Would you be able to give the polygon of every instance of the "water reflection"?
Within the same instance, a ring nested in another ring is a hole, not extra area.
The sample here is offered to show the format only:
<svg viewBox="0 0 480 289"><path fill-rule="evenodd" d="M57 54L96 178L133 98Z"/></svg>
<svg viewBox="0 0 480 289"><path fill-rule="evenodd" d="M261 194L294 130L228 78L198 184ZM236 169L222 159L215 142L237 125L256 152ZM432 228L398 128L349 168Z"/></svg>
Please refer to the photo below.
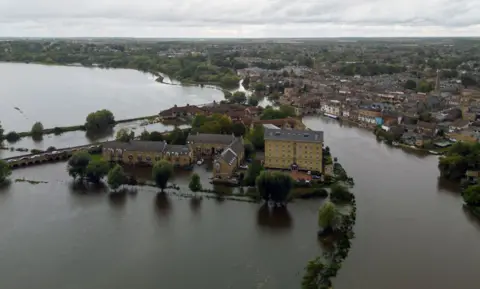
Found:
<svg viewBox="0 0 480 289"><path fill-rule="evenodd" d="M441 177L438 177L437 182L437 189L440 191L446 191L453 194L458 195L460 192L461 191L460 184L448 180Z"/></svg>
<svg viewBox="0 0 480 289"><path fill-rule="evenodd" d="M265 202L259 209L257 215L257 223L259 226L266 227L273 229L290 229L292 226L292 218L287 208L285 207L276 207L270 208Z"/></svg>
<svg viewBox="0 0 480 289"><path fill-rule="evenodd" d="M189 200L191 210L195 213L198 213L201 207L201 206L203 199L201 196L195 196L191 198L190 201Z"/></svg>
<svg viewBox="0 0 480 289"><path fill-rule="evenodd" d="M68 186L69 190L72 194L79 194L83 195L90 194L97 194L104 193L108 191L108 189L105 183L101 182L97 184L88 183L77 180L69 182Z"/></svg>
<svg viewBox="0 0 480 289"><path fill-rule="evenodd" d="M108 196L109 200L109 204L110 204L112 208L117 209L123 209L125 206L127 198L126 195L127 195L125 191L120 191L122 192L118 192L110 193Z"/></svg>
<svg viewBox="0 0 480 289"><path fill-rule="evenodd" d="M172 207L171 202L168 196L164 193L157 193L156 197L155 198L155 212L156 210L158 216L163 218L164 217L168 217L171 212Z"/></svg>

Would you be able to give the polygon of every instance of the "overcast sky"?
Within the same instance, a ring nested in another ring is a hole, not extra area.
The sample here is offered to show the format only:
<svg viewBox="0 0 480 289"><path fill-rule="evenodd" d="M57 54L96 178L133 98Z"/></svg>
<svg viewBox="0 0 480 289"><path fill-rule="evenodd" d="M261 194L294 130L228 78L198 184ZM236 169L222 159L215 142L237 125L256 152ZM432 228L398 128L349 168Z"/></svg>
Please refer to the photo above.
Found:
<svg viewBox="0 0 480 289"><path fill-rule="evenodd" d="M86 36L103 37L243 37L330 37L363 36L367 37L388 36L480 36L480 0L273 0L0 0L0 36L35 37L82 37Z"/></svg>

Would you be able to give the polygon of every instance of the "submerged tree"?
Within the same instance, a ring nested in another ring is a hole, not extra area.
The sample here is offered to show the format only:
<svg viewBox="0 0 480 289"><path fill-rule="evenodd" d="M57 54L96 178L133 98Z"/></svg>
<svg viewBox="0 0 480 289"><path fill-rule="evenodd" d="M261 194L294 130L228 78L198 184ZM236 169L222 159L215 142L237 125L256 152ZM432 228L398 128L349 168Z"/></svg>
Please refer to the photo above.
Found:
<svg viewBox="0 0 480 289"><path fill-rule="evenodd" d="M172 177L173 173L173 168L172 164L165 160L160 160L154 164L152 171L152 177L154 180L156 184L156 186L160 188L163 193L167 185L168 180Z"/></svg>
<svg viewBox="0 0 480 289"><path fill-rule="evenodd" d="M191 178L189 185L190 190L194 191L192 192L197 192L203 189L201 184L200 177L197 173L194 173Z"/></svg>
<svg viewBox="0 0 480 289"><path fill-rule="evenodd" d="M321 228L325 231L326 230L335 230L336 228L339 224L339 216L340 218L339 212L336 207L333 203L329 201L325 201L321 207L320 208L318 214L318 223Z"/></svg>
<svg viewBox="0 0 480 289"><path fill-rule="evenodd" d="M8 163L2 160L0 160L0 184L4 183L11 174L11 171L9 166Z"/></svg>
<svg viewBox="0 0 480 289"><path fill-rule="evenodd" d="M272 201L276 203L285 204L291 189L293 188L293 180L290 175L279 172L262 171L256 180L257 189L261 197L266 201Z"/></svg>
<svg viewBox="0 0 480 289"><path fill-rule="evenodd" d="M94 183L99 183L101 180L103 178L108 174L109 170L109 163L103 160L92 160L94 161L90 161L86 169L86 176L88 181Z"/></svg>
<svg viewBox="0 0 480 289"><path fill-rule="evenodd" d="M44 134L43 133L44 128L42 123L41 122L37 122L32 126L31 133L33 137L40 137Z"/></svg>
<svg viewBox="0 0 480 289"><path fill-rule="evenodd" d="M126 176L123 169L120 165L116 164L108 173L108 184L110 188L114 191L115 191L121 186L125 184L126 180Z"/></svg>
<svg viewBox="0 0 480 289"><path fill-rule="evenodd" d="M72 155L68 162L67 170L70 176L74 178L75 181L79 177L82 181L86 175L87 171L87 166L88 166L91 159L91 156L86 152L82 151L76 153Z"/></svg>

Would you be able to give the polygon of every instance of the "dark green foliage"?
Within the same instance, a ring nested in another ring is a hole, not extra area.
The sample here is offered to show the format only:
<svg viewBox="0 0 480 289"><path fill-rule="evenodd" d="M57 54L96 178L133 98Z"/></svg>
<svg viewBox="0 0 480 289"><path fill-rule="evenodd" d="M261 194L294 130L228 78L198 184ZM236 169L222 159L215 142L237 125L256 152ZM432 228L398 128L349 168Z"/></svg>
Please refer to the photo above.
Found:
<svg viewBox="0 0 480 289"><path fill-rule="evenodd" d="M5 161L1 160L0 161L0 184L3 184L11 174L11 171L9 165Z"/></svg>
<svg viewBox="0 0 480 289"><path fill-rule="evenodd" d="M33 137L37 137L43 135L43 132L44 128L42 123L41 122L37 122L32 126L31 133Z"/></svg>
<svg viewBox="0 0 480 289"><path fill-rule="evenodd" d="M126 183L127 179L123 169L120 165L116 164L108 173L108 184L110 188L115 192L118 188Z"/></svg>
<svg viewBox="0 0 480 289"><path fill-rule="evenodd" d="M245 154L245 159L247 159L251 157L255 152L255 149L253 145L249 140L245 140L244 146Z"/></svg>
<svg viewBox="0 0 480 289"><path fill-rule="evenodd" d="M262 125L256 125L250 132L248 136L248 139L252 144L256 150L263 150L265 145L264 142L264 129Z"/></svg>
<svg viewBox="0 0 480 289"><path fill-rule="evenodd" d="M176 128L171 132L170 132L166 138L166 139L169 144L178 145L184 145L186 144L186 140L188 136L188 131L184 131L178 128Z"/></svg>
<svg viewBox="0 0 480 289"><path fill-rule="evenodd" d="M254 107L258 106L259 102L257 98L255 97L249 97L248 101L248 105L250 106L254 106Z"/></svg>
<svg viewBox="0 0 480 289"><path fill-rule="evenodd" d="M477 82L472 76L468 75L462 75L461 78L462 85L466 88L477 85Z"/></svg>
<svg viewBox="0 0 480 289"><path fill-rule="evenodd" d="M1 124L0 122L0 144L3 139L4 137L4 130Z"/></svg>
<svg viewBox="0 0 480 289"><path fill-rule="evenodd" d="M86 169L86 176L88 181L94 183L99 183L103 177L104 177L108 174L110 167L108 162L101 160L93 160L91 161L90 161Z"/></svg>
<svg viewBox="0 0 480 289"><path fill-rule="evenodd" d="M152 177L156 184L156 186L160 188L162 192L163 192L167 185L168 180L173 176L173 168L172 164L165 160L160 160L154 164L152 171Z"/></svg>
<svg viewBox="0 0 480 289"><path fill-rule="evenodd" d="M348 202L352 200L353 196L345 186L339 184L335 184L331 186L330 200L331 198L332 202L339 203L344 203Z"/></svg>
<svg viewBox="0 0 480 289"><path fill-rule="evenodd" d="M247 98L244 92L239 91L235 91L237 92L233 93L232 97L229 98L229 100L231 103L244 104L246 103L247 99Z"/></svg>
<svg viewBox="0 0 480 289"><path fill-rule="evenodd" d="M417 86L416 81L410 79L406 81L404 87L406 88L404 89L415 90Z"/></svg>
<svg viewBox="0 0 480 289"><path fill-rule="evenodd" d="M194 173L191 178L189 185L190 190L194 192L198 192L198 191L202 190L202 184L201 186L200 176L196 173Z"/></svg>
<svg viewBox="0 0 480 289"><path fill-rule="evenodd" d="M293 180L290 175L280 172L262 171L256 180L256 186L259 193L262 199L266 201L273 201L277 203L283 203L283 204L287 201L290 191L293 187Z"/></svg>
<svg viewBox="0 0 480 289"><path fill-rule="evenodd" d="M480 206L480 185L472 185L474 186L470 186L463 191L462 194L464 200L467 205L476 207Z"/></svg>
<svg viewBox="0 0 480 289"><path fill-rule="evenodd" d="M248 169L244 177L244 185L247 186L255 186L256 184L256 180L257 178L264 169L260 161L255 160L250 164Z"/></svg>
<svg viewBox="0 0 480 289"><path fill-rule="evenodd" d="M319 210L318 217L318 225L324 229L329 229L336 230L340 220L340 214L339 212L333 203L327 200L322 205Z"/></svg>
<svg viewBox="0 0 480 289"><path fill-rule="evenodd" d="M115 120L112 112L108 111L110 110L103 109L89 114L86 119L85 127L88 133L89 132L102 132L106 131L111 128L115 125Z"/></svg>
<svg viewBox="0 0 480 289"><path fill-rule="evenodd" d="M445 154L445 155L440 158L438 166L442 177L450 180L459 181L465 177L466 170L480 170L480 144L476 143L475 144L462 142L457 142L450 147Z"/></svg>
<svg viewBox="0 0 480 289"><path fill-rule="evenodd" d="M81 151L76 153L72 155L68 162L67 170L69 174L69 175L75 179L80 178L82 181L86 175L87 171L87 167L91 159L91 156L86 152Z"/></svg>
<svg viewBox="0 0 480 289"><path fill-rule="evenodd" d="M116 140L118 141L125 142L129 142L134 139L135 135L136 134L132 131L127 130L129 129L123 128L119 130L118 130L116 134Z"/></svg>
<svg viewBox="0 0 480 289"><path fill-rule="evenodd" d="M15 142L19 140L20 139L20 135L14 131L12 131L10 132L5 135L5 139L9 142Z"/></svg>
<svg viewBox="0 0 480 289"><path fill-rule="evenodd" d="M232 125L232 132L233 132L235 136L239 137L244 135L246 131L245 125L242 123L237 122Z"/></svg>
<svg viewBox="0 0 480 289"><path fill-rule="evenodd" d="M262 92L266 90L266 85L264 83L258 82L260 83L256 83L254 87L255 91L260 92Z"/></svg>
<svg viewBox="0 0 480 289"><path fill-rule="evenodd" d="M280 109L275 109L271 107L266 108L263 112L261 116L262 121L263 120L272 119L281 119L295 116L295 110L293 107L289 106L281 106Z"/></svg>

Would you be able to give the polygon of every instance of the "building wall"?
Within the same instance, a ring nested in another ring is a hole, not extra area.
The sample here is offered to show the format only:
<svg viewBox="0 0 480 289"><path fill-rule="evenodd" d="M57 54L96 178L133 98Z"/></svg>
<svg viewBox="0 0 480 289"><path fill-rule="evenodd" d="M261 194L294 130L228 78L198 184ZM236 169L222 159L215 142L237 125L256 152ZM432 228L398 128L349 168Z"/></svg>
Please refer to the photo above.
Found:
<svg viewBox="0 0 480 289"><path fill-rule="evenodd" d="M235 164L230 165L226 163L223 159L219 159L214 163L213 176L214 178L227 179L231 177L236 167ZM216 167L219 166L219 169Z"/></svg>
<svg viewBox="0 0 480 289"><path fill-rule="evenodd" d="M104 159L110 161L121 161L126 164L130 164L134 165L139 164L149 164L151 165L155 162L164 159L168 161L174 165L183 166L187 166L191 164L193 160L191 153L184 155L174 156L176 155L169 155L161 153L155 152L129 151L125 151L120 155L116 151L112 159L111 153L108 149L104 149L102 153Z"/></svg>
<svg viewBox="0 0 480 289"><path fill-rule="evenodd" d="M322 155L322 143L310 142L312 143L302 142L296 142L296 162L300 169L307 170L322 172L322 166L323 168L322 160L323 156Z"/></svg>
<svg viewBox="0 0 480 289"><path fill-rule="evenodd" d="M292 164L295 163L298 165L300 170L312 170L322 172L322 143L305 142L283 141L265 140L265 167L269 168L286 169L290 169Z"/></svg>
<svg viewBox="0 0 480 289"><path fill-rule="evenodd" d="M197 160L197 155L202 154L202 153L207 156L211 156L212 151L212 147L213 148L217 151L221 150L227 147L228 145L219 144L211 143L194 143L188 145L190 149L190 150L193 154L194 159Z"/></svg>

